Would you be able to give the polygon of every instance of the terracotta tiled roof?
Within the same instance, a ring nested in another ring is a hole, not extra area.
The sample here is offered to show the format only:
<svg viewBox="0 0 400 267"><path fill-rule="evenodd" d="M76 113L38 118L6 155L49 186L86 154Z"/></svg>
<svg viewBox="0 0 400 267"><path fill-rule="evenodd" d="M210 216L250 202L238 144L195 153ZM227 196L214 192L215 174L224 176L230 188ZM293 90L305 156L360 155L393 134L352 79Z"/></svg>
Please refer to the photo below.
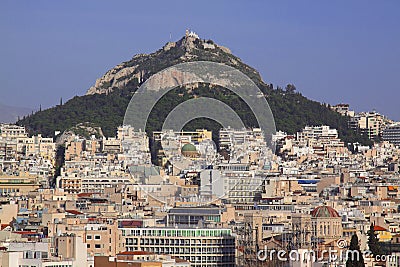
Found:
<svg viewBox="0 0 400 267"><path fill-rule="evenodd" d="M67 213L70 213L75 215L79 215L84 214L82 212L75 210L66 210Z"/></svg>
<svg viewBox="0 0 400 267"><path fill-rule="evenodd" d="M374 231L386 231L388 230L380 226L376 225L374 227Z"/></svg>
<svg viewBox="0 0 400 267"><path fill-rule="evenodd" d="M331 207L327 206L320 206L316 208L311 212L312 217L317 217L326 218L324 217L329 218L340 217L337 211Z"/></svg>
<svg viewBox="0 0 400 267"><path fill-rule="evenodd" d="M90 197L94 194L90 193L80 193L76 196L81 197Z"/></svg>

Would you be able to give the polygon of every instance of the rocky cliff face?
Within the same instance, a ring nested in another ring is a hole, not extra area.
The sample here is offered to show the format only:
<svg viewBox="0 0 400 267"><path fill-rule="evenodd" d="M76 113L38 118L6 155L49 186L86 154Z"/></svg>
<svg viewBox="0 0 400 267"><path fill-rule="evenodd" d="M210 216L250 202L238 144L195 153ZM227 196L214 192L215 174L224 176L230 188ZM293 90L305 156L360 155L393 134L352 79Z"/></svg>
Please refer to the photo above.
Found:
<svg viewBox="0 0 400 267"><path fill-rule="evenodd" d="M183 62L203 60L206 61L212 61L226 64L237 68L252 78L262 82L260 75L256 70L243 63L238 57L234 56L228 48L215 44L213 41L200 39L196 34L187 34L183 38L176 42L169 42L163 46L163 48L151 54L139 54L135 56L129 61L123 62L112 69L106 72L103 76L96 80L95 84L87 91L86 95L101 94L107 94L118 89L127 89L134 90L150 76L167 67Z"/></svg>
<svg viewBox="0 0 400 267"><path fill-rule="evenodd" d="M142 77L143 73L137 70L138 65L130 67L123 63L118 65L112 69L106 72L103 76L96 80L95 85L89 88L85 95L98 94L106 94L112 92L114 88L124 88L128 83L130 81L137 79L140 84Z"/></svg>

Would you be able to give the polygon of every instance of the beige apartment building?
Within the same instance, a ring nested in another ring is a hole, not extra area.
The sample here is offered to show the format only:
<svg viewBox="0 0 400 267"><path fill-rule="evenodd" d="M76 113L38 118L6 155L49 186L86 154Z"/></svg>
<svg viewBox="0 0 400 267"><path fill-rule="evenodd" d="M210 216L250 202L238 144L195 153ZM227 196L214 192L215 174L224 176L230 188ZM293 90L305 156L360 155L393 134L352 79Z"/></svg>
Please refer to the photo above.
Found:
<svg viewBox="0 0 400 267"><path fill-rule="evenodd" d="M84 149L84 140L75 140L66 144L65 155L65 160L68 161L76 161L81 159L82 152Z"/></svg>
<svg viewBox="0 0 400 267"><path fill-rule="evenodd" d="M113 256L123 251L125 251L124 244L121 237L121 233L118 229L118 224L117 220L104 218L103 219L97 218L76 218L78 217L70 218L67 217L63 218L59 217L59 218L54 217L52 222L47 223L49 231L49 237L55 237L60 234L72 234L81 238L85 244L87 251L87 257L100 256Z"/></svg>
<svg viewBox="0 0 400 267"><path fill-rule="evenodd" d="M27 137L27 133L26 132L25 127L11 124L0 124L0 137L5 138L13 139Z"/></svg>
<svg viewBox="0 0 400 267"><path fill-rule="evenodd" d="M367 112L365 113L359 113L354 116L350 118L349 124L350 128L357 129L358 129L366 134L367 134L368 138L373 139L381 135L385 125L385 120L384 116L376 112Z"/></svg>
<svg viewBox="0 0 400 267"><path fill-rule="evenodd" d="M4 176L0 176L0 195L5 194L12 194L21 195L26 194L29 192L37 190L40 186L36 177L28 176L12 176L2 175Z"/></svg>
<svg viewBox="0 0 400 267"><path fill-rule="evenodd" d="M22 138L18 138L17 141L17 152L23 154L21 155L29 156L38 155L46 159L54 160L55 156L56 149L56 145L53 140L53 138L44 138L40 133L36 136Z"/></svg>

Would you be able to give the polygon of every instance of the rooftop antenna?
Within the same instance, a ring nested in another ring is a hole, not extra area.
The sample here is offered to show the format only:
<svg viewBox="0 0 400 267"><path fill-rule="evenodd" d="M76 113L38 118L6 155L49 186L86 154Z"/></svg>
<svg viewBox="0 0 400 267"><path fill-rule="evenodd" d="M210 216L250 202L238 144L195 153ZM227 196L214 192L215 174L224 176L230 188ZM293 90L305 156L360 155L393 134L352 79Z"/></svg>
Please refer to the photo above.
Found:
<svg viewBox="0 0 400 267"><path fill-rule="evenodd" d="M171 42L172 39L172 33L170 31L170 35L169 38Z"/></svg>

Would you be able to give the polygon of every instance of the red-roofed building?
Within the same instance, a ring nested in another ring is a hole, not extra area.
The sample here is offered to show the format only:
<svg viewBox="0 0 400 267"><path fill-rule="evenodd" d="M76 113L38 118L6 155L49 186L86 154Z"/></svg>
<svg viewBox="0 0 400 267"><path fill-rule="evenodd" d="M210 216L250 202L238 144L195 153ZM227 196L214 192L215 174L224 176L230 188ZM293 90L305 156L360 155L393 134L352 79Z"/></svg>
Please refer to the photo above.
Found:
<svg viewBox="0 0 400 267"><path fill-rule="evenodd" d="M388 230L380 226L376 225L374 227L374 231L386 231Z"/></svg>
<svg viewBox="0 0 400 267"><path fill-rule="evenodd" d="M79 211L75 210L66 210L66 213L69 213L75 215L82 215L83 213Z"/></svg>
<svg viewBox="0 0 400 267"><path fill-rule="evenodd" d="M376 233L378 238L380 242L390 242L392 239L392 235L389 230L388 230L385 228L378 225L374 225L374 232Z"/></svg>
<svg viewBox="0 0 400 267"><path fill-rule="evenodd" d="M130 228L134 227L133 228L137 227L138 228L143 227L143 221L139 220L123 220L119 222L119 227L122 228Z"/></svg>

